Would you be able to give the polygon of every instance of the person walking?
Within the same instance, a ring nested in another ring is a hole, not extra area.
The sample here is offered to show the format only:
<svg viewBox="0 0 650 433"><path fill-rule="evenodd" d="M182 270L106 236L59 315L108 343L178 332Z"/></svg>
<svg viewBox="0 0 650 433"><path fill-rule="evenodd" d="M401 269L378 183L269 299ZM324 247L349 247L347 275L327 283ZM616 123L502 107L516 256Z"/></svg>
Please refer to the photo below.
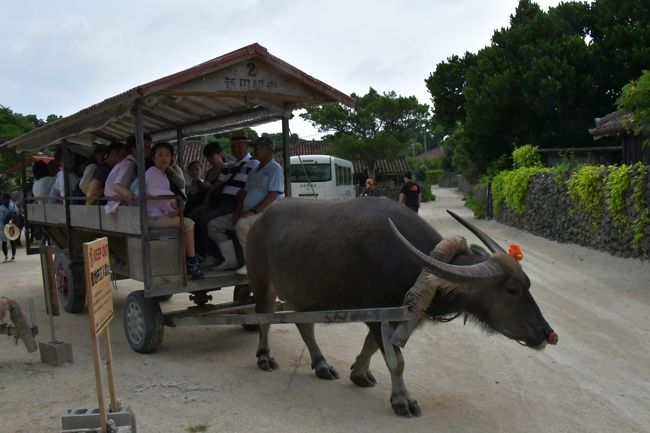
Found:
<svg viewBox="0 0 650 433"><path fill-rule="evenodd" d="M399 197L399 203L403 204L416 212L418 212L421 200L421 189L419 185L412 180L412 175L410 172L406 172L403 177L404 183L400 192Z"/></svg>
<svg viewBox="0 0 650 433"><path fill-rule="evenodd" d="M16 245L15 240L10 239L4 234L4 229L7 224L11 223L18 213L18 210L11 200L11 195L7 193L2 194L2 199L0 203L0 222L2 225L2 231L0 231L0 240L2 243L2 251L4 255L4 262L14 261L16 253ZM7 242L9 242L11 249L11 259L9 259Z"/></svg>

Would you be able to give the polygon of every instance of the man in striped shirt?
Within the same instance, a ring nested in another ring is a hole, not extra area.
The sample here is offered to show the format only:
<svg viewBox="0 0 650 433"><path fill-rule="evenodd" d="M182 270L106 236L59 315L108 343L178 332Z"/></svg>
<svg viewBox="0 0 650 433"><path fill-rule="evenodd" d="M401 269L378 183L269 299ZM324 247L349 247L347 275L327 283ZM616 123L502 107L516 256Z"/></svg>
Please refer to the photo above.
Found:
<svg viewBox="0 0 650 433"><path fill-rule="evenodd" d="M236 159L235 163L226 164L221 170L216 182L211 187L202 206L200 206L192 217L195 221L195 237L197 241L197 253L204 256L203 267L215 265L222 260L217 244L209 238L207 228L208 222L216 217L233 213L235 209L237 195L246 185L249 173L259 165L259 161L253 159L248 151L250 140L243 129L232 134L230 142L231 153Z"/></svg>

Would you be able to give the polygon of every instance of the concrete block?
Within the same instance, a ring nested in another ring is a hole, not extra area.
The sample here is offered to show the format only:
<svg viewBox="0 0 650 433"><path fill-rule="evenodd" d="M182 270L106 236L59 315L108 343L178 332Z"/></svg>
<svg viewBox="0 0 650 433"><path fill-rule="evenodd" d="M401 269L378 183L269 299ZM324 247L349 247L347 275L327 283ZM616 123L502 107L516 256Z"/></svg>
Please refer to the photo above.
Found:
<svg viewBox="0 0 650 433"><path fill-rule="evenodd" d="M73 432L97 432L101 431L98 408L91 409L83 408L68 410L68 413L62 417L62 433ZM137 433L135 415L129 406L124 409L119 411L107 413L109 425L109 430L113 433Z"/></svg>
<svg viewBox="0 0 650 433"><path fill-rule="evenodd" d="M39 342L39 348L41 355L41 361L46 364L54 366L58 366L66 362L74 363L73 358L72 346L70 344L58 341L52 341L47 343Z"/></svg>

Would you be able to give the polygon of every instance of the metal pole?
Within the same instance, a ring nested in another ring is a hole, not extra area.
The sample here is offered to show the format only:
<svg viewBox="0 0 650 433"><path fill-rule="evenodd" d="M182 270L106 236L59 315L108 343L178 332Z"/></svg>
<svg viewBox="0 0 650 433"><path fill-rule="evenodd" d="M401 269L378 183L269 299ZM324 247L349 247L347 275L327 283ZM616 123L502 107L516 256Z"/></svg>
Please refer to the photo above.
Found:
<svg viewBox="0 0 650 433"><path fill-rule="evenodd" d="M178 153L177 164L184 172L185 170L184 149L185 147L183 139L182 127L178 127L177 130L177 151Z"/></svg>
<svg viewBox="0 0 650 433"><path fill-rule="evenodd" d="M140 98L135 101L135 132L136 144L138 152L137 159L138 186L139 192L139 201L141 240L141 244L144 286L146 294L151 288L152 284L150 254L149 231L147 222L146 195L145 168L144 135L143 125L142 102Z"/></svg>
<svg viewBox="0 0 650 433"><path fill-rule="evenodd" d="M289 135L289 119L286 117L282 117L282 129L283 151L284 178L285 184L285 197L291 197L291 185L290 162Z"/></svg>
<svg viewBox="0 0 650 433"><path fill-rule="evenodd" d="M61 145L62 147L62 171L63 169L64 187L63 198L64 202L66 223L65 222L69 264L72 269L73 257L73 246L70 216L70 202L69 198L71 194L69 175L67 167L70 163L69 159L71 155L70 155L67 141L64 140Z"/></svg>

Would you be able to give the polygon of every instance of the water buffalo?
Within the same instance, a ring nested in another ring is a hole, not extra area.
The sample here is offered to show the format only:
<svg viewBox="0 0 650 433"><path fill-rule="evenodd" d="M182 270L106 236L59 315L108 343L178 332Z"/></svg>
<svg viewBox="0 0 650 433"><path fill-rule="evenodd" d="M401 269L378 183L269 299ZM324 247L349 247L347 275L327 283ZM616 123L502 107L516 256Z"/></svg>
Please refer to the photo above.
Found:
<svg viewBox="0 0 650 433"><path fill-rule="evenodd" d="M421 307L422 317L440 320L461 314L471 318L486 330L498 332L529 347L541 348L548 342L555 344L558 338L542 315L529 291L530 281L519 264L484 233L457 217L459 221L475 233L492 253L477 254L466 248L454 252L447 258L433 250L445 242L442 236L412 210L387 199L369 197L350 201L326 202L287 199L268 209L250 231L247 244L248 277L256 300L256 313L273 312L276 297L288 301L296 311L308 311L392 307L404 305L406 295L412 287L428 293L427 306ZM362 349L351 368L350 381L361 387L375 386L376 382L369 369L370 358L379 348L384 352L380 323L367 323L369 330ZM402 378L404 360L398 347L394 347L397 365L387 362L392 380L391 404L396 414L404 416L419 416L421 412L416 400L409 395ZM310 352L312 367L320 379L338 379L338 373L325 359L316 343L313 324L296 324ZM259 368L266 371L276 370L279 366L270 354L268 338L269 325L261 325L257 355Z"/></svg>

